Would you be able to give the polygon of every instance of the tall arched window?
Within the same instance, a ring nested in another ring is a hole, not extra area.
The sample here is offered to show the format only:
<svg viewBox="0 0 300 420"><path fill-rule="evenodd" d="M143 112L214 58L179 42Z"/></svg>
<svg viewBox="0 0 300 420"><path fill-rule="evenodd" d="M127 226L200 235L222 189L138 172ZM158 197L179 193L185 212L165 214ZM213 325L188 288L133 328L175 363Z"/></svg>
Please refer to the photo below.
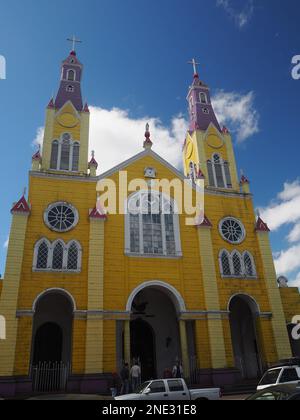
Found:
<svg viewBox="0 0 300 420"><path fill-rule="evenodd" d="M64 138L62 142L61 149L61 154L60 169L63 170L69 170L70 166L70 150L71 146L70 139L68 138Z"/></svg>
<svg viewBox="0 0 300 420"><path fill-rule="evenodd" d="M78 144L77 142L73 144L72 165L72 171L78 171L79 165L79 142Z"/></svg>
<svg viewBox="0 0 300 420"><path fill-rule="evenodd" d="M80 272L81 268L82 249L79 243L75 240L71 241L66 245L63 240L58 240L52 243L50 243L47 239L43 239L35 244L34 255L33 270L42 271L59 271L66 272L70 271L75 272Z"/></svg>
<svg viewBox="0 0 300 420"><path fill-rule="evenodd" d="M59 146L59 142L56 140L55 139L52 143L51 156L50 169L52 169L57 170L58 166L58 162Z"/></svg>
<svg viewBox="0 0 300 420"><path fill-rule="evenodd" d="M232 256L233 274L236 276L242 276L243 274L242 266L242 262L240 254L238 252L234 252L232 255Z"/></svg>
<svg viewBox="0 0 300 420"><path fill-rule="evenodd" d="M181 248L178 215L174 204L172 200L164 195L157 192L141 191L131 196L128 200L128 213L126 216L126 253L145 255L181 256Z"/></svg>
<svg viewBox="0 0 300 420"><path fill-rule="evenodd" d="M76 74L74 70L68 70L67 75L67 80L70 81L75 81Z"/></svg>
<svg viewBox="0 0 300 420"><path fill-rule="evenodd" d="M64 133L59 140L54 140L52 143L51 156L50 165L50 169L57 170L68 171L72 171L77 172L79 169L80 143L76 141L73 141L71 135L68 133Z"/></svg>
<svg viewBox="0 0 300 420"><path fill-rule="evenodd" d="M245 252L243 256L243 260L245 271L246 278L247 277L255 277L256 275L256 270L253 257L252 256L249 252Z"/></svg>
<svg viewBox="0 0 300 420"><path fill-rule="evenodd" d="M49 249L49 245L44 239L38 246L38 248L36 260L36 268L39 269L47 269L48 267Z"/></svg>
<svg viewBox="0 0 300 420"><path fill-rule="evenodd" d="M200 102L203 104L207 104L207 97L205 93L203 92L201 92L200 95Z"/></svg>
<svg viewBox="0 0 300 420"><path fill-rule="evenodd" d="M223 160L219 154L213 154L212 160L208 160L207 163L208 172L209 178L209 182L210 186L221 188L232 188L232 184L229 163Z"/></svg>
<svg viewBox="0 0 300 420"><path fill-rule="evenodd" d="M80 261L80 255L81 251L79 246L77 242L71 242L68 247L67 262L67 269L71 271L77 271L79 267Z"/></svg>
<svg viewBox="0 0 300 420"><path fill-rule="evenodd" d="M52 269L55 270L61 270L63 269L64 253L64 246L60 241L55 244L53 249L52 264Z"/></svg>
<svg viewBox="0 0 300 420"><path fill-rule="evenodd" d="M231 264L230 260L231 260L230 254L226 251L225 250L221 252L220 258L220 262L221 274L224 276L229 276L232 274L231 271Z"/></svg>

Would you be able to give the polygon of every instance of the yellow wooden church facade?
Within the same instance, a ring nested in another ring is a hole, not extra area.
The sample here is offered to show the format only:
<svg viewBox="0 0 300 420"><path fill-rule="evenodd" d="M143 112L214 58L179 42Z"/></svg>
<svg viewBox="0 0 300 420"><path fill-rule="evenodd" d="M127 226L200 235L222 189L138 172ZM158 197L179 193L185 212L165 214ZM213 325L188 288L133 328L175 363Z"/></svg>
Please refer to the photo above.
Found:
<svg viewBox="0 0 300 420"><path fill-rule="evenodd" d="M82 66L73 50L62 65L62 74L58 94L47 106L44 140L42 150L33 156L29 180L28 199L24 196L12 207L12 221L4 279L0 283L0 314L6 321L6 340L0 340L0 395L26 394L33 391L66 390L70 392L106 392L111 385L112 375L120 371L124 362L140 361L144 379L166 376L178 359L182 361L185 377L196 384L224 386L234 384L244 379L257 378L270 363L299 354L299 346L289 335L292 316L300 313L300 297L297 289L278 287L267 226L255 213L248 179L238 176L231 136L228 130L219 126L210 101L209 89L199 78L196 72L188 96L190 123L183 152L185 173L181 174L153 151L148 128L142 152L108 172L97 177L97 163L94 157L89 161L89 108L82 103L81 90ZM160 208L166 204L171 208L170 214L124 214L105 211L98 185L109 180L120 188L120 175L125 173L129 184L137 179L143 179L149 187L156 179L195 184L199 181L204 183L205 215L192 225L186 223L186 214L174 211L178 204L171 189L169 198L155 190L142 190L127 195L138 203L158 200ZM63 379L56 380L53 372L65 373Z"/></svg>

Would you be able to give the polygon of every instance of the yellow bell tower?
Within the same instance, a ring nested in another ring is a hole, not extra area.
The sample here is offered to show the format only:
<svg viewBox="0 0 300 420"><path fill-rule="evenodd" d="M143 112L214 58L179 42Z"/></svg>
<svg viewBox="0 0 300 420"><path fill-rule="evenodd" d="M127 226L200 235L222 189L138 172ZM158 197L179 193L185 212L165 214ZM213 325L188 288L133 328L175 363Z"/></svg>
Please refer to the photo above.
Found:
<svg viewBox="0 0 300 420"><path fill-rule="evenodd" d="M57 95L55 99L51 99L47 107L45 129L42 151L42 156L35 156L32 169L45 172L64 172L69 175L77 175L87 176L89 167L88 162L89 122L90 116L88 105L82 103L81 85L83 66L78 59L75 51L71 51L67 59L63 61L62 65L60 86Z"/></svg>
<svg viewBox="0 0 300 420"><path fill-rule="evenodd" d="M194 70L194 76L192 85L189 90L187 98L189 105L190 121L190 125L185 142L183 154L185 176L192 178L201 177L205 177L205 185L207 188L240 191L240 187L237 170L231 135L225 127L221 129L212 106L209 87L201 81L198 74L195 60L193 60Z"/></svg>

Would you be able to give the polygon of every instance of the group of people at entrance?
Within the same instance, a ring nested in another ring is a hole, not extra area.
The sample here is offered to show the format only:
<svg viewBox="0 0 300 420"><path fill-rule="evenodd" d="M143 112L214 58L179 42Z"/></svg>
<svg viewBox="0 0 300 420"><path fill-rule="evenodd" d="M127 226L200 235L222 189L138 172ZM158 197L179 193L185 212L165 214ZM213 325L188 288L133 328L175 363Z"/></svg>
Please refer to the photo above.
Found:
<svg viewBox="0 0 300 420"><path fill-rule="evenodd" d="M135 361L130 369L129 363L125 363L120 373L121 385L121 392L120 390L121 395L125 395L131 392L133 393L137 391L140 386L142 382L142 373L141 368L138 362L139 361ZM177 378L183 378L183 368L180 362L178 360L171 371L166 370L164 376L166 379L170 377ZM117 396L118 392L118 379L119 379L118 375L114 375L114 382L112 390L111 388L113 398ZM149 380L155 378L148 378Z"/></svg>
<svg viewBox="0 0 300 420"><path fill-rule="evenodd" d="M135 392L141 384L141 368L138 363L138 362L134 361L133 366L130 368L128 363L125 363L120 373L122 385L121 390L121 394L124 395L128 394L131 392Z"/></svg>

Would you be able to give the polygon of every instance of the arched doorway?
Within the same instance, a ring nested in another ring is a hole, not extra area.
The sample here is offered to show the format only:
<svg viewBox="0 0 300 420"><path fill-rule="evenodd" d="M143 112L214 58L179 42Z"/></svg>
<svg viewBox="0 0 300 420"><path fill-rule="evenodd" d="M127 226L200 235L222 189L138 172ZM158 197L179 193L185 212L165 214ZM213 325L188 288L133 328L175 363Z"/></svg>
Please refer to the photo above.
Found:
<svg viewBox="0 0 300 420"><path fill-rule="evenodd" d="M62 361L63 341L63 332L60 326L54 323L49 322L42 325L37 331L35 336L34 345L34 349L33 364L37 365L40 363L45 361L50 362L56 362L60 363Z"/></svg>
<svg viewBox="0 0 300 420"><path fill-rule="evenodd" d="M156 370L156 350L155 335L153 330L150 324L142 319L139 318L131 322L131 355L132 359L137 361L140 363L142 372L142 380L144 381L148 379L155 378L157 377Z"/></svg>
<svg viewBox="0 0 300 420"><path fill-rule="evenodd" d="M73 323L74 303L67 293L60 289L58 290L50 290L39 296L34 304L33 334L32 341L31 369L33 382L33 387L34 391L42 392L63 391L66 387L68 375L71 367L72 353L72 331Z"/></svg>
<svg viewBox="0 0 300 420"><path fill-rule="evenodd" d="M183 307L183 301L179 301L179 295L175 295L171 287L165 287L159 284L151 284L150 282L143 287L131 296L128 304L131 309L131 322L130 326L131 344L131 358L139 359L141 364L143 380L155 378L162 378L167 370L171 371L176 361L182 359L180 341L180 337L178 315Z"/></svg>
<svg viewBox="0 0 300 420"><path fill-rule="evenodd" d="M291 347L293 357L295 357L300 358L300 340L295 340L292 335L293 329L298 325L292 324L290 324L287 326Z"/></svg>
<svg viewBox="0 0 300 420"><path fill-rule="evenodd" d="M250 296L244 295L236 295L231 300L229 305L232 342L236 366L241 372L243 379L254 379L260 377L262 372L260 352L256 328L256 320L259 313L259 309L255 301Z"/></svg>

